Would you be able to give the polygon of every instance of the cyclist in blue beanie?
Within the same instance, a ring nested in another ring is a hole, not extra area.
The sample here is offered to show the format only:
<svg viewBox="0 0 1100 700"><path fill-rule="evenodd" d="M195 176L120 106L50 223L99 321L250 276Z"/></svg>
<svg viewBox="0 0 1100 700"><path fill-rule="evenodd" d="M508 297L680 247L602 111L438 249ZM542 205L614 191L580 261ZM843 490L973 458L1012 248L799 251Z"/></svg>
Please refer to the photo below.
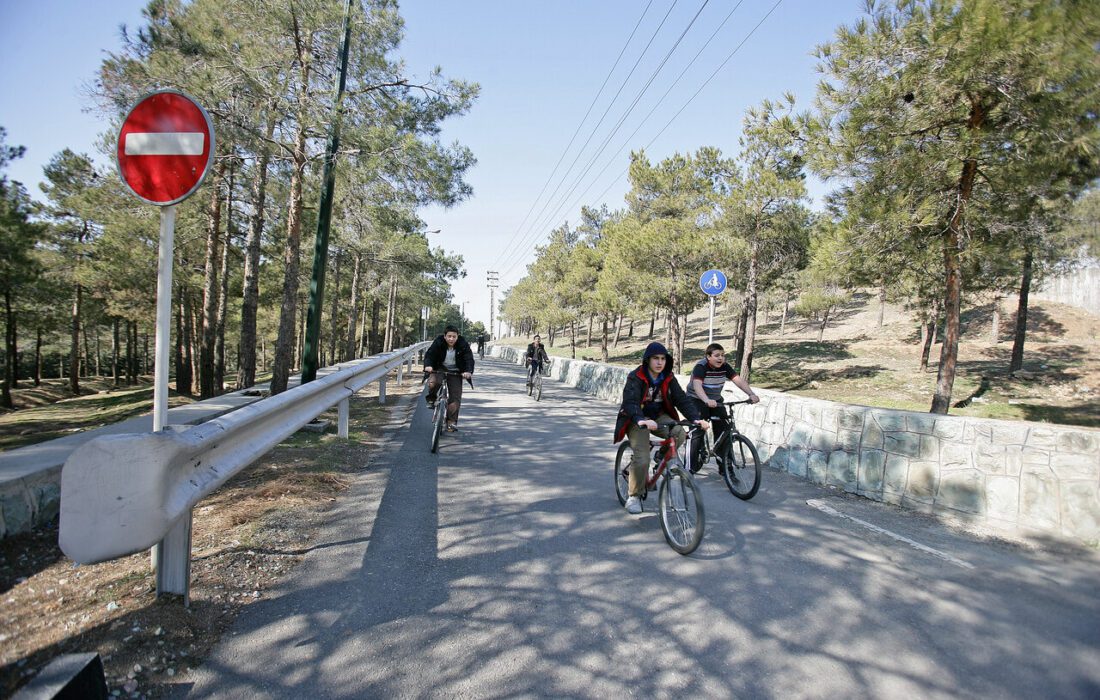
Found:
<svg viewBox="0 0 1100 700"><path fill-rule="evenodd" d="M642 365L629 375L623 391L623 398L616 424L614 442L618 444L625 436L629 439L633 453L629 478L629 497L626 503L627 512L638 515L642 510L640 497L644 494L649 450L649 434L653 433L663 438L674 437L678 446L684 443L686 432L683 426L675 425L679 419L677 408L688 418L706 430L710 423L701 419L695 404L685 393L674 376L672 359L664 345L653 341L644 351Z"/></svg>

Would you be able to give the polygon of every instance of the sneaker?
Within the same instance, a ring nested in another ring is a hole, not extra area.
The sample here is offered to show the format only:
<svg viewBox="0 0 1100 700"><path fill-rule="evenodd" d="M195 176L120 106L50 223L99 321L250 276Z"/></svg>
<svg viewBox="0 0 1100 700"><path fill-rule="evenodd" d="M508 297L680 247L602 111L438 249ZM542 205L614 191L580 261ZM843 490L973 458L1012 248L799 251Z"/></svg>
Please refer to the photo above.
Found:
<svg viewBox="0 0 1100 700"><path fill-rule="evenodd" d="M458 431L457 424L452 423L448 423L446 427L447 431L453 433Z"/></svg>
<svg viewBox="0 0 1100 700"><path fill-rule="evenodd" d="M629 514L636 515L642 513L642 505L640 500L637 496L632 496L627 499L625 506L626 509Z"/></svg>
<svg viewBox="0 0 1100 700"><path fill-rule="evenodd" d="M434 399L426 397L426 404L428 409L430 410L434 410L436 402Z"/></svg>

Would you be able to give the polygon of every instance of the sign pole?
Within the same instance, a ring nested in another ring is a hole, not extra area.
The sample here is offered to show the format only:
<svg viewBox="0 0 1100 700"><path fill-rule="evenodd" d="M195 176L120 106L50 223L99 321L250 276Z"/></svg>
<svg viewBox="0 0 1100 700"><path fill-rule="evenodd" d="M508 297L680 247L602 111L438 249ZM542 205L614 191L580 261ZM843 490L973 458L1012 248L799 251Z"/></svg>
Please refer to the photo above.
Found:
<svg viewBox="0 0 1100 700"><path fill-rule="evenodd" d="M160 432L167 425L170 332L172 305L173 260L174 230L176 215L176 205L160 207L161 216L158 261L157 301L155 343L153 432Z"/></svg>
<svg viewBox="0 0 1100 700"><path fill-rule="evenodd" d="M708 344L712 344L714 341L713 337L715 308L716 304L714 296L710 296L709 330L708 337Z"/></svg>

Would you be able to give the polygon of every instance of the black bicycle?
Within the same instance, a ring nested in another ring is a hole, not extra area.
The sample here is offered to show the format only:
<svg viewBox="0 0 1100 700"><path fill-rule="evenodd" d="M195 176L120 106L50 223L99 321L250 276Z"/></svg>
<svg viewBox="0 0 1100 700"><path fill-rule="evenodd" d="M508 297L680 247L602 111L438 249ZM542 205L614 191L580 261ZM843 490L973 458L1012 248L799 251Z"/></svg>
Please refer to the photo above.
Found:
<svg viewBox="0 0 1100 700"><path fill-rule="evenodd" d="M720 472L730 492L741 500L748 500L754 497L759 490L762 470L757 450L752 441L737 430L732 410L729 410L728 427L717 439L712 439L712 430L705 434L704 450L700 460L700 467L713 456L718 464ZM727 408L751 402L747 400L723 402Z"/></svg>
<svg viewBox="0 0 1100 700"><path fill-rule="evenodd" d="M550 369L549 360L539 369L535 372L533 378L529 381L527 386L528 394L533 397L536 401L540 401L542 395L543 377L549 375Z"/></svg>
<svg viewBox="0 0 1100 700"><path fill-rule="evenodd" d="M445 377L454 376L461 376L462 372L447 370L441 373L444 377L437 392L432 421L432 430L430 440L430 452L435 453L438 447L439 438L444 429L446 418L446 412L449 396L448 383ZM424 372L424 377L422 381L426 381L433 372ZM467 379L468 383L473 387L472 379Z"/></svg>

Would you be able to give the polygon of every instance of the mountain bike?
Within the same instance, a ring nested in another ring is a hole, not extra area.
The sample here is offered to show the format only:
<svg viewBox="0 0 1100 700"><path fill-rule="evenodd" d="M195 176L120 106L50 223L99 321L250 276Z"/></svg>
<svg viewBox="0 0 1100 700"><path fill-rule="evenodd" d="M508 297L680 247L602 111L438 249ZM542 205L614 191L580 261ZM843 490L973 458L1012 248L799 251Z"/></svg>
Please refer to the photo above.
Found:
<svg viewBox="0 0 1100 700"><path fill-rule="evenodd" d="M446 412L449 395L448 383L445 377L454 376L461 376L461 372L447 370L441 373L445 376L437 392L432 421L432 430L430 438L430 452L435 453L438 447L439 438L444 429L446 418ZM431 372L425 372L422 382L426 382ZM469 385L473 387L472 379L468 379Z"/></svg>
<svg viewBox="0 0 1100 700"><path fill-rule="evenodd" d="M686 555L694 551L701 541L705 528L705 515L702 496L689 471L691 455L687 450L688 462L686 466L677 449L675 438L671 437L663 439L650 435L650 466L646 484L646 492L640 497L644 500L649 491L657 489L659 521L667 543L678 553ZM620 445L615 462L615 478L616 494L621 506L625 506L629 493L629 471L634 452L627 439ZM679 421L678 424L689 428L684 444L690 444L691 438L702 430L691 421Z"/></svg>
<svg viewBox="0 0 1100 700"><path fill-rule="evenodd" d="M548 376L550 368L549 362L546 362L540 370L536 371L533 378L528 386L528 395L532 396L536 401L540 401L542 393L543 377Z"/></svg>
<svg viewBox="0 0 1100 700"><path fill-rule="evenodd" d="M743 435L737 430L732 410L729 410L728 428L714 440L711 430L705 434L703 452L699 462L699 468L713 456L718 464L720 472L730 492L741 500L749 500L755 496L760 486L761 478L761 467L757 449L750 439ZM725 402L727 409L743 403L751 403L747 400Z"/></svg>

